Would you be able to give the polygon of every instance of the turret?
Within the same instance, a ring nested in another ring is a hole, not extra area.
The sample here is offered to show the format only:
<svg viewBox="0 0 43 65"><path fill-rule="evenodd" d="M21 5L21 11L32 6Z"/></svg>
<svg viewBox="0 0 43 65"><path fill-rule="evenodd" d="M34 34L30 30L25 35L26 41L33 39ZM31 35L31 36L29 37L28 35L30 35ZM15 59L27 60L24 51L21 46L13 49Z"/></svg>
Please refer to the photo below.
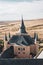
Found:
<svg viewBox="0 0 43 65"><path fill-rule="evenodd" d="M9 32L8 38L9 36L9 40L11 36Z"/></svg>
<svg viewBox="0 0 43 65"><path fill-rule="evenodd" d="M36 54L37 54L39 50L39 46L38 35L37 33L34 33L34 42L36 46Z"/></svg>
<svg viewBox="0 0 43 65"><path fill-rule="evenodd" d="M34 43L36 44L38 40L38 34L36 33L34 33Z"/></svg>
<svg viewBox="0 0 43 65"><path fill-rule="evenodd" d="M7 45L8 39L7 38L7 34L5 32L4 41L4 47L3 51L7 49Z"/></svg>
<svg viewBox="0 0 43 65"><path fill-rule="evenodd" d="M4 36L5 41L8 41L6 33L5 34L5 38Z"/></svg>

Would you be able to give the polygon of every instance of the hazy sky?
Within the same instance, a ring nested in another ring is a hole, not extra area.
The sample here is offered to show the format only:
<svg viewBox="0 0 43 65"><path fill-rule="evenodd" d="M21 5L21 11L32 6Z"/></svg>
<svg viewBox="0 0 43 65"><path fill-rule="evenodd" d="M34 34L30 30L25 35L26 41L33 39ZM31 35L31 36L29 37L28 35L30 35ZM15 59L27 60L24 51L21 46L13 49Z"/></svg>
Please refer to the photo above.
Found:
<svg viewBox="0 0 43 65"><path fill-rule="evenodd" d="M0 0L1 1L17 1L15 2L22 1L33 1L31 0Z"/></svg>
<svg viewBox="0 0 43 65"><path fill-rule="evenodd" d="M43 0L0 0L0 21L5 20L15 20L19 19L17 20L21 19L21 17L22 15L24 19L36 19L43 18ZM21 1L22 1L22 2L21 3Z"/></svg>

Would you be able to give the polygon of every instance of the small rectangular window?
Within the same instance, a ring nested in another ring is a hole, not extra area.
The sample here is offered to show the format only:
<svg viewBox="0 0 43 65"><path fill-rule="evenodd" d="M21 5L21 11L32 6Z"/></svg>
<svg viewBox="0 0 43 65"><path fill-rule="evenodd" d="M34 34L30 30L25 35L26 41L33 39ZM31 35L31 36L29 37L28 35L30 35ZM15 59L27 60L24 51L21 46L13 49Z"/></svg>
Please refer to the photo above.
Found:
<svg viewBox="0 0 43 65"><path fill-rule="evenodd" d="M22 53L25 54L25 52Z"/></svg>
<svg viewBox="0 0 43 65"><path fill-rule="evenodd" d="M25 48L22 49L25 50Z"/></svg>
<svg viewBox="0 0 43 65"><path fill-rule="evenodd" d="M17 49L20 50L20 48Z"/></svg>
<svg viewBox="0 0 43 65"><path fill-rule="evenodd" d="M20 52L17 53L20 54Z"/></svg>

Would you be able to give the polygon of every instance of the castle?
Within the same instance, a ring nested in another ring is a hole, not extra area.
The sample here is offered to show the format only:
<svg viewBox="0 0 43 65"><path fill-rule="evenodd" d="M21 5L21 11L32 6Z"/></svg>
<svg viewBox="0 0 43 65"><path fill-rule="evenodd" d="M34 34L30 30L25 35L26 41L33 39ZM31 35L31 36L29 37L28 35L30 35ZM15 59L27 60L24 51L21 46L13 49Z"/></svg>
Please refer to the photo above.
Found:
<svg viewBox="0 0 43 65"><path fill-rule="evenodd" d="M15 36L14 34L11 38L10 33L9 34L8 38L6 34L5 33L4 42L4 47L3 51L4 51L11 47L12 45L14 49L14 54L16 55L15 58L32 58L36 55L39 50L39 46L37 40L37 36L36 32L33 39L29 34L28 36L28 33L26 31L23 19L22 17L21 25L19 29L19 30Z"/></svg>

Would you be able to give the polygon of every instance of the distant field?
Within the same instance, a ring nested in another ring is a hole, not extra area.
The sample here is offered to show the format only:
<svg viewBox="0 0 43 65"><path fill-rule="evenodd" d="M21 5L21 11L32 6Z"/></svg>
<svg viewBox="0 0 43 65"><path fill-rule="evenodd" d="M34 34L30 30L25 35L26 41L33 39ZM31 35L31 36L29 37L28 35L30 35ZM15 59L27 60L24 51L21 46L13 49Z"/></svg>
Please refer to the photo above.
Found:
<svg viewBox="0 0 43 65"><path fill-rule="evenodd" d="M27 31L29 35L33 36L35 31L37 33L38 33L39 38L43 39L43 19L39 19L35 20L25 20L24 23L26 28L26 32ZM9 21L3 22L4 21L0 22L0 39L3 38L4 38L4 34L7 33L7 35L10 31L11 35L12 35L17 33L19 29L21 21Z"/></svg>

